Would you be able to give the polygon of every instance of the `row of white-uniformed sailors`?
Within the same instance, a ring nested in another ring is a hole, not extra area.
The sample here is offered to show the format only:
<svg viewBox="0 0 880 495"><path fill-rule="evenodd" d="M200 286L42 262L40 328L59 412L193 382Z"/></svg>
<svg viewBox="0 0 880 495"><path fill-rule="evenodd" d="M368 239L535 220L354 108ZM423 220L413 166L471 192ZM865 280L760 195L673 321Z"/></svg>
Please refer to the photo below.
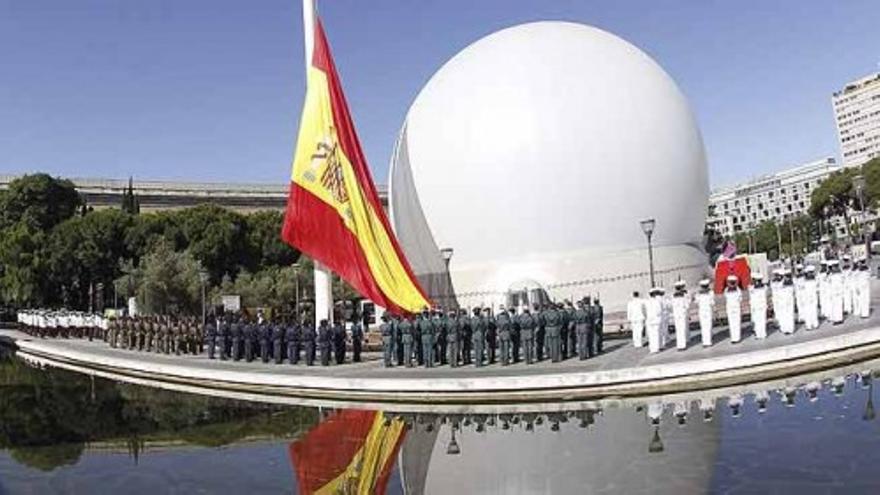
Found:
<svg viewBox="0 0 880 495"><path fill-rule="evenodd" d="M798 387L791 385L775 390L779 395L782 404L787 408L794 407L798 390L802 389L809 402L817 402L823 385L820 381L814 380ZM696 401L705 422L713 420L717 397L707 395ZM663 414L669 404L662 402L650 402L646 408L646 415L652 424L656 425L660 423ZM672 412L680 425L684 425L693 401L686 400L672 402ZM758 413L765 413L771 398L772 389L755 390L753 394ZM727 403L734 418L741 415L745 399L742 394L732 394L727 396ZM829 389L836 398L843 395L846 382L846 376L838 376L828 380ZM867 388L871 381L872 370L866 370L856 375L862 388Z"/></svg>
<svg viewBox="0 0 880 495"><path fill-rule="evenodd" d="M93 328L97 328L106 331L109 327L109 319L99 314L95 314L77 311L69 311L61 310L57 311L40 309L28 309L17 311L17 321L19 325L26 328L43 330L60 329Z"/></svg>
<svg viewBox="0 0 880 495"><path fill-rule="evenodd" d="M790 269L775 270L768 290L760 273L752 273L752 285L747 289L754 338L765 339L767 334L768 296L772 295L772 310L778 329L785 334L792 334L800 321L807 330L819 328L821 318L840 325L849 313L866 319L870 314L870 273L866 260L861 260L853 267L842 270L838 259L823 261L821 271L817 274L814 266L796 267L798 274L793 278ZM696 295L688 294L684 280L677 282L672 297L667 297L662 287L652 288L647 299L640 298L637 291L626 307L635 347L642 347L647 336L649 351L654 354L666 346L667 330L672 322L675 329L676 349L683 350L687 348L689 337L689 314L692 304L696 303L702 343L704 347L712 346L714 311L716 300L708 279L703 279ZM731 343L738 343L742 338L742 292L737 276L730 275L723 293Z"/></svg>

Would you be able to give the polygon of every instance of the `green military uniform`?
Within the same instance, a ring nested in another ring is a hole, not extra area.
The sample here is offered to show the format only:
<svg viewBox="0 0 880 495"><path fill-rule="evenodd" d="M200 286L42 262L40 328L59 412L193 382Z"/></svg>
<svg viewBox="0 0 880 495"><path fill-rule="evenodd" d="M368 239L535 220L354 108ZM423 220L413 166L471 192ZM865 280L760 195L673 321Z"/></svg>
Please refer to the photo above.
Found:
<svg viewBox="0 0 880 495"><path fill-rule="evenodd" d="M527 308L519 317L518 322L520 329L520 335L524 359L527 365L531 365L535 359L535 353L536 347L535 338L535 330L537 326L537 321Z"/></svg>
<svg viewBox="0 0 880 495"><path fill-rule="evenodd" d="M393 328L392 324L388 322L388 317L383 315L379 329L382 341L384 366L387 367L393 367L394 349L394 341Z"/></svg>
<svg viewBox="0 0 880 495"><path fill-rule="evenodd" d="M399 323L398 328L401 335L401 339L403 346L403 359L405 367L412 367L414 336L414 331L413 324L409 318L404 317Z"/></svg>
<svg viewBox="0 0 880 495"><path fill-rule="evenodd" d="M563 322L563 318L560 311L552 303L542 314L543 319L546 327L546 332L547 346L550 356L552 362L561 362L560 334Z"/></svg>
<svg viewBox="0 0 880 495"><path fill-rule="evenodd" d="M502 308L497 317L496 320L498 336L501 366L508 366L510 361L511 335L511 328L512 326L510 318L506 311Z"/></svg>
<svg viewBox="0 0 880 495"><path fill-rule="evenodd" d="M575 330L577 341L576 347L579 359L584 360L588 358L590 354L589 343L589 334L592 330L592 319L590 314L583 301L578 303L578 308L574 313L574 318Z"/></svg>
<svg viewBox="0 0 880 495"><path fill-rule="evenodd" d="M419 332L421 339L422 353L425 365L428 368L432 368L434 364L434 336L435 332L434 325L427 311L424 311L417 321Z"/></svg>
<svg viewBox="0 0 880 495"><path fill-rule="evenodd" d="M480 317L479 309L474 309L474 315L471 320L471 324L472 340L474 356L474 363L476 367L483 367L484 363L485 335L487 328L487 323L486 319Z"/></svg>
<svg viewBox="0 0 880 495"><path fill-rule="evenodd" d="M451 367L458 367L459 363L460 345L460 338L458 321L454 314L452 316L444 315L446 323L447 361Z"/></svg>

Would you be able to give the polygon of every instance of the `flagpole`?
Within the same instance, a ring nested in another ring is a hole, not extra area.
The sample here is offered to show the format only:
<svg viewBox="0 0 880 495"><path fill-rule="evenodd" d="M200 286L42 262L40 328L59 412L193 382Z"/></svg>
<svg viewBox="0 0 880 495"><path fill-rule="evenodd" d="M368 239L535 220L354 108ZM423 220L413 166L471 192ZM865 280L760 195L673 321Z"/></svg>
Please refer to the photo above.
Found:
<svg viewBox="0 0 880 495"><path fill-rule="evenodd" d="M315 328L319 325L324 318L331 324L333 323L333 314L332 279L330 271L316 260L313 269L315 297ZM315 19L316 11L316 0L303 0L304 60L307 74L311 66L314 47Z"/></svg>

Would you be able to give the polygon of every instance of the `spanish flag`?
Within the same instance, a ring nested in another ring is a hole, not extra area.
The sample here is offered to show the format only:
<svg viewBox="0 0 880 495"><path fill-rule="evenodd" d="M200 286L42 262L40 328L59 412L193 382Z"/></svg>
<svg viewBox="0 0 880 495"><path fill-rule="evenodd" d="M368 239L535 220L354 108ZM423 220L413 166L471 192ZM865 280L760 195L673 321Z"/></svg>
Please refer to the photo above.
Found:
<svg viewBox="0 0 880 495"><path fill-rule="evenodd" d="M314 24L314 46L307 72L307 90L293 163L289 195L282 232L282 239L336 273L365 297L393 312L416 312L430 304L419 285L396 239L381 205L355 130L320 20L316 18Z"/></svg>
<svg viewBox="0 0 880 495"><path fill-rule="evenodd" d="M297 478L297 492L303 494L378 494L384 493L399 450L406 433L403 421L380 412L360 410L342 410L331 415L306 434L303 438L289 445L289 453Z"/></svg>

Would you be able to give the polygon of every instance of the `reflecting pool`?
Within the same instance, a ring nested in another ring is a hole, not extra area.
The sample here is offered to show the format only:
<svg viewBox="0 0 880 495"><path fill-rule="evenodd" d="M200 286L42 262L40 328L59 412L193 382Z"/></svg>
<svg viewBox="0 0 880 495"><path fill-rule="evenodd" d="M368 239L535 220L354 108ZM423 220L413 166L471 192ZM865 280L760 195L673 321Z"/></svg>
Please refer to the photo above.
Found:
<svg viewBox="0 0 880 495"><path fill-rule="evenodd" d="M394 410L319 408L248 402L141 387L55 369L39 369L5 351L0 360L0 493L363 493L678 493L880 493L880 424L875 411L874 370L880 371L880 361L872 361L782 380L688 394L579 403L488 405L483 407L439 406L427 410L402 405Z"/></svg>

